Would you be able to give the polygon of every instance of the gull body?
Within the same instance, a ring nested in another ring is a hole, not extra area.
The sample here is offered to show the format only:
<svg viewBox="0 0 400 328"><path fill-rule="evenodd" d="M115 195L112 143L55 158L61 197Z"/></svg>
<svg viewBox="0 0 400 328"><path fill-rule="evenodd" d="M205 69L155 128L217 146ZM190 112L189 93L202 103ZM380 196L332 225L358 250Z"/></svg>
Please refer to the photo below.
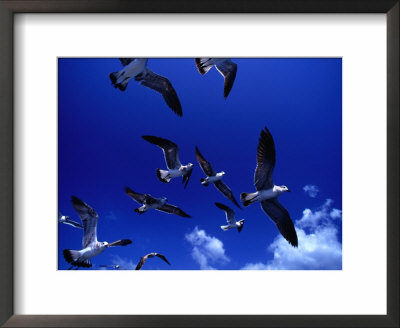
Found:
<svg viewBox="0 0 400 328"><path fill-rule="evenodd" d="M160 198L154 198L154 200L155 201L151 202L144 200L144 204L140 207L138 208L138 212L141 213L143 213L149 210L150 209L158 209L162 207L167 201L167 199L166 197L162 197Z"/></svg>
<svg viewBox="0 0 400 328"><path fill-rule="evenodd" d="M298 247L298 240L296 231L293 223L287 210L278 200L278 196L285 192L291 191L284 185L280 186L274 184L272 176L275 165L276 159L275 145L270 131L265 127L260 134L257 150L257 164L254 176L254 184L257 191L253 193L241 193L240 198L244 206L247 206L255 202L260 202L262 209L272 220L276 225L283 237L294 247Z"/></svg>
<svg viewBox="0 0 400 328"><path fill-rule="evenodd" d="M214 176L208 176L201 181L201 184L204 185L208 185L209 183L213 183L222 180L223 176L225 175L225 171L224 173L223 171L218 173Z"/></svg>
<svg viewBox="0 0 400 328"><path fill-rule="evenodd" d="M118 85L122 85L127 84L130 79L144 72L145 71L148 59L144 58L135 58L127 65L121 70L120 70L116 76L116 79L115 84Z"/></svg>

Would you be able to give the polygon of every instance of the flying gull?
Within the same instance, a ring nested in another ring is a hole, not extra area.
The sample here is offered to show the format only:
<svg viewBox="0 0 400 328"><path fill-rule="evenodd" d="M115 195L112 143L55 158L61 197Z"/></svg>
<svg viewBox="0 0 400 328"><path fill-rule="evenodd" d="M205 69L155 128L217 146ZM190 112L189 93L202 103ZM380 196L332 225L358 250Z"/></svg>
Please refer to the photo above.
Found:
<svg viewBox="0 0 400 328"><path fill-rule="evenodd" d="M209 162L203 157L199 150L196 145L196 158L201 167L203 171L208 177L200 179L202 185L207 186L211 183L214 183L215 187L224 194L224 196L231 200L236 206L240 208L240 206L236 200L232 192L228 186L222 181L223 176L226 175L224 171L217 173L213 168Z"/></svg>
<svg viewBox="0 0 400 328"><path fill-rule="evenodd" d="M173 178L182 176L182 183L184 183L184 188L186 188L193 170L193 164L189 163L186 165L182 165L179 159L179 149L177 145L173 142L169 140L154 136L142 136L143 139L159 147L163 150L164 156L168 169L169 170L165 170L157 169L157 176L161 182L168 183Z"/></svg>
<svg viewBox="0 0 400 328"><path fill-rule="evenodd" d="M65 216L60 213L59 212L58 221L58 222L64 224L69 225L73 227L83 229L83 226L79 223L75 221L71 220L69 216Z"/></svg>
<svg viewBox="0 0 400 328"><path fill-rule="evenodd" d="M224 98L227 98L231 90L236 76L237 70L237 65L228 58L195 58L195 63L199 73L203 75L207 73L212 67L214 65L224 78Z"/></svg>
<svg viewBox="0 0 400 328"><path fill-rule="evenodd" d="M298 240L295 228L288 212L279 202L277 198L280 195L284 192L289 192L290 190L285 185L279 186L275 185L272 178L276 157L274 141L268 129L265 126L265 129L261 131L257 151L257 165L254 177L254 182L257 192L253 193L242 193L240 197L244 206L247 206L256 201L261 201L261 206L265 213L274 221L283 237L294 247L298 247Z"/></svg>
<svg viewBox="0 0 400 328"><path fill-rule="evenodd" d="M134 211L140 214L144 213L150 209L153 209L171 214L175 214L182 217L192 217L186 213L178 207L171 205L167 203L167 197L155 198L148 194L143 194L137 193L132 190L127 186L124 191L134 200L140 204L144 204L140 207L135 209Z"/></svg>
<svg viewBox="0 0 400 328"><path fill-rule="evenodd" d="M223 204L216 202L215 205L222 210L225 211L226 217L226 218L228 225L222 226L221 227L222 230L226 231L229 229L237 228L239 233L242 229L244 224L244 219L237 221L236 220L234 211L229 207Z"/></svg>
<svg viewBox="0 0 400 328"><path fill-rule="evenodd" d="M119 240L111 243L105 242L97 242L97 227L98 215L91 206L74 196L71 197L73 206L82 220L84 231L81 250L76 250L64 249L63 254L66 261L74 266L81 267L91 267L92 265L90 261L91 258L104 252L107 247L120 246L125 246L132 243L132 241L128 239Z"/></svg>
<svg viewBox="0 0 400 328"><path fill-rule="evenodd" d="M164 261L169 265L170 265L170 263L166 258L165 256L159 253L157 253L153 252L146 255L141 258L139 263L137 265L135 270L140 270L144 264L147 259L150 258L154 257L158 257Z"/></svg>
<svg viewBox="0 0 400 328"><path fill-rule="evenodd" d="M168 79L153 72L147 68L147 58L119 58L120 61L124 68L117 72L110 73L109 76L114 87L124 91L126 88L130 79L132 78L136 81L141 83L141 85L151 88L161 94L167 104L178 116L182 116L182 108L176 92Z"/></svg>

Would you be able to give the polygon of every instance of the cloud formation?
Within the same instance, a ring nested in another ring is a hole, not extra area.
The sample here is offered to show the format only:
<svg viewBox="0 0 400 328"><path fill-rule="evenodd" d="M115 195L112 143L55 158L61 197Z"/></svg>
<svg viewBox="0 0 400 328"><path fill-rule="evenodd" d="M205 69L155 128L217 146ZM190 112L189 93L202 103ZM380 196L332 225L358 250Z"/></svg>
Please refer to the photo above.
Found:
<svg viewBox="0 0 400 328"><path fill-rule="evenodd" d="M319 190L317 186L316 185L308 184L303 187L304 192L310 197L313 198L315 198L319 192Z"/></svg>
<svg viewBox="0 0 400 328"><path fill-rule="evenodd" d="M215 237L206 234L205 230L199 230L197 226L196 226L191 233L185 235L185 240L192 245L192 250L191 254L193 259L200 265L200 269L205 270L214 270L215 268L211 264L215 265L218 264L225 264L231 260L225 255L225 250L222 241Z"/></svg>
<svg viewBox="0 0 400 328"><path fill-rule="evenodd" d="M260 262L254 263L248 263L241 269L254 270L340 270L342 267L342 246L338 236L339 231L338 226L341 226L342 211L332 207L334 201L328 198L322 206L313 211L307 208L303 211L303 217L295 222L296 231L298 236L299 243L299 247L295 248L289 245L285 239L280 235L268 246L268 251L273 252L273 259L265 263Z"/></svg>

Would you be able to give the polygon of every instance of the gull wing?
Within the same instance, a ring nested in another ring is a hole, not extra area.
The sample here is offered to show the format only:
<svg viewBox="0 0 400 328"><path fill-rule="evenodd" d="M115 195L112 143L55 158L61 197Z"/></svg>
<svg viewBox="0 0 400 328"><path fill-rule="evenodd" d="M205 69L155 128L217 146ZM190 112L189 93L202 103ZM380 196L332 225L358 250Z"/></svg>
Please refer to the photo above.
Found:
<svg viewBox="0 0 400 328"><path fill-rule="evenodd" d="M144 264L148 257L147 256L147 255L142 257L141 258L135 269L136 270L140 270L141 268Z"/></svg>
<svg viewBox="0 0 400 328"><path fill-rule="evenodd" d="M195 58L195 61L196 67L200 74L203 75L207 73L212 67L213 66L212 59L213 58Z"/></svg>
<svg viewBox="0 0 400 328"><path fill-rule="evenodd" d="M182 176L182 183L184 183L184 188L185 190L187 186L193 171L193 166L192 169L186 173L186 174Z"/></svg>
<svg viewBox="0 0 400 328"><path fill-rule="evenodd" d="M82 242L82 247L85 248L89 245L97 242L97 227L98 215L93 209L93 208L75 196L71 196L72 204L81 219L83 224L84 234Z"/></svg>
<svg viewBox="0 0 400 328"><path fill-rule="evenodd" d="M61 223L65 224L78 228L83 229L83 226L79 223L72 220L68 218L66 220Z"/></svg>
<svg viewBox="0 0 400 328"><path fill-rule="evenodd" d="M142 136L143 139L161 148L162 148L167 166L170 170L176 169L180 169L181 163L179 159L179 149L177 145L171 141L169 140L154 136Z"/></svg>
<svg viewBox="0 0 400 328"><path fill-rule="evenodd" d="M208 176L215 176L216 174L215 170L213 168L210 163L206 160L200 152L197 146L195 148L196 154L196 158L198 162L204 173Z"/></svg>
<svg viewBox="0 0 400 328"><path fill-rule="evenodd" d="M224 98L226 99L228 96L231 90L236 76L237 70L237 64L236 64L229 59L227 59L221 62L217 62L215 65L218 71L223 75L224 79Z"/></svg>
<svg viewBox="0 0 400 328"><path fill-rule="evenodd" d="M236 223L235 214L233 210L229 207L221 203L215 202L215 205L222 210L225 211L227 223L230 225L235 225Z"/></svg>
<svg viewBox="0 0 400 328"><path fill-rule="evenodd" d="M169 204L165 204L162 206L155 209L157 210L171 214L175 214L182 217L192 217L186 213L178 207Z"/></svg>
<svg viewBox="0 0 400 328"><path fill-rule="evenodd" d="M121 246L125 246L133 243L132 242L132 241L128 239L123 239L121 240L115 241L111 243L108 244L107 247Z"/></svg>
<svg viewBox="0 0 400 328"><path fill-rule="evenodd" d="M145 202L146 198L149 195L143 194L142 194L135 192L131 189L129 187L125 187L125 191L127 195L129 195L132 199L136 201L137 203L142 204Z"/></svg>
<svg viewBox="0 0 400 328"><path fill-rule="evenodd" d="M120 61L123 66L127 66L128 65L137 58L119 58Z"/></svg>
<svg viewBox="0 0 400 328"><path fill-rule="evenodd" d="M219 190L229 199L238 207L241 208L239 204L235 198L231 189L221 180L214 182L215 187Z"/></svg>
<svg viewBox="0 0 400 328"><path fill-rule="evenodd" d="M274 222L277 226L281 234L292 246L297 247L298 245L298 240L295 228L293 223L288 212L279 202L276 198L265 200L261 202L261 206L264 211Z"/></svg>
<svg viewBox="0 0 400 328"><path fill-rule="evenodd" d="M161 259L169 265L171 265L170 263L163 254L157 253L155 253L155 256L159 257Z"/></svg>
<svg viewBox="0 0 400 328"><path fill-rule="evenodd" d="M182 108L179 100L175 90L169 80L166 78L153 72L147 68L146 68L144 72L139 75L135 77L135 80L140 82L141 84L154 90L161 94L167 104L178 116L182 116Z"/></svg>
<svg viewBox="0 0 400 328"><path fill-rule="evenodd" d="M265 189L269 189L273 187L273 181L272 176L276 158L274 142L272 136L266 126L260 133L259 141L257 149L257 166L255 171L254 180L254 185L258 191Z"/></svg>

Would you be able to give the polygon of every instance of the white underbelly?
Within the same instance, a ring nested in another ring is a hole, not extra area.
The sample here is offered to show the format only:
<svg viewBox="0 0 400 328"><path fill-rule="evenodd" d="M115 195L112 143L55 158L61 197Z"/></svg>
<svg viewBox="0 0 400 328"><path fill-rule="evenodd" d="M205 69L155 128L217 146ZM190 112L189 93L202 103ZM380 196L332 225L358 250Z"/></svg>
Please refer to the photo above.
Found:
<svg viewBox="0 0 400 328"><path fill-rule="evenodd" d="M139 59L133 61L122 70L121 71L120 78L119 76L118 80L122 80L129 79L135 76L136 76L144 71L146 64L146 59Z"/></svg>
<svg viewBox="0 0 400 328"><path fill-rule="evenodd" d="M260 201L277 197L280 194L277 192L273 191L273 188L265 190L263 190L258 192L258 200Z"/></svg>
<svg viewBox="0 0 400 328"><path fill-rule="evenodd" d="M169 170L168 173L169 171L169 175L171 178L175 178L178 177L183 176L184 172L179 170L180 169L175 169L177 170Z"/></svg>
<svg viewBox="0 0 400 328"><path fill-rule="evenodd" d="M222 176L210 176L207 178L208 182L216 182L222 179Z"/></svg>
<svg viewBox="0 0 400 328"><path fill-rule="evenodd" d="M80 260L84 260L89 259L104 252L105 248L101 247L88 247L82 250L81 251L81 255Z"/></svg>

